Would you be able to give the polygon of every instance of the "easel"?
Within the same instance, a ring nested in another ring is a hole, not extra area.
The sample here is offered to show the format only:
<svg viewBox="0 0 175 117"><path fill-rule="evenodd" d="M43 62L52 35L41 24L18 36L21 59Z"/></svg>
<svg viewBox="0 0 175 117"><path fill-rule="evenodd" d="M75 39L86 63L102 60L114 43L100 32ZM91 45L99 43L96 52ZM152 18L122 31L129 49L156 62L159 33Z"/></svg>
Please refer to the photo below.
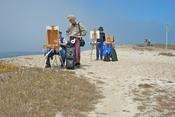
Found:
<svg viewBox="0 0 175 117"><path fill-rule="evenodd" d="M60 35L58 29L59 31L58 26L48 26L46 27L47 33L47 44L43 45L43 48L49 50L45 55L44 58L44 65L43 69L45 67L46 61L49 54L54 50L55 50L59 51L60 45ZM57 64L55 65L58 65L57 57L55 55L54 58L53 62Z"/></svg>
<svg viewBox="0 0 175 117"><path fill-rule="evenodd" d="M93 31L90 31L90 37L92 40L92 42L90 42L91 48L90 54L90 58L92 61L92 57L93 51L97 44L97 39L101 38L100 37L100 34L98 30L94 29Z"/></svg>
<svg viewBox="0 0 175 117"><path fill-rule="evenodd" d="M107 34L105 38L105 44L111 44L112 47L115 48L115 43L114 45L115 40L113 35L111 35Z"/></svg>

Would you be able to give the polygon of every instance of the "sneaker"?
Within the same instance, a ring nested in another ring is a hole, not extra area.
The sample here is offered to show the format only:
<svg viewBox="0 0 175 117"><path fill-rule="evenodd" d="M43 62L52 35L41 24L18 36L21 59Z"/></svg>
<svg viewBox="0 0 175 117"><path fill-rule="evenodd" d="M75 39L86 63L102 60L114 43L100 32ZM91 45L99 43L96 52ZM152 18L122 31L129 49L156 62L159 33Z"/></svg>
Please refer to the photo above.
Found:
<svg viewBox="0 0 175 117"><path fill-rule="evenodd" d="M51 68L51 65L47 65L46 63L45 68Z"/></svg>
<svg viewBox="0 0 175 117"><path fill-rule="evenodd" d="M61 64L61 68L64 68L64 66L65 65Z"/></svg>
<svg viewBox="0 0 175 117"><path fill-rule="evenodd" d="M80 67L80 63L76 63L75 66L79 68Z"/></svg>

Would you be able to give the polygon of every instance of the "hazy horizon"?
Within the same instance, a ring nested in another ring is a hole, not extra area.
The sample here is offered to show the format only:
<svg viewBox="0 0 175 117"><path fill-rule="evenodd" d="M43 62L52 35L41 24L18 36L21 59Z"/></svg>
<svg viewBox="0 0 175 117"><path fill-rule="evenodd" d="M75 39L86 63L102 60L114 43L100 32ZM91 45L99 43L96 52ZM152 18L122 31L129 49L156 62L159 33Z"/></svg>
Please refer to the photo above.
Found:
<svg viewBox="0 0 175 117"><path fill-rule="evenodd" d="M96 27L103 26L107 34L113 34L117 39L117 44L134 44L143 43L144 39L147 38L151 39L152 43L165 43L165 26L167 23L171 27L171 31L169 33L169 37L168 44L175 44L175 30L174 32L175 24L175 0L110 0L109 1L105 0L75 0L77 1L71 0L38 0L36 1L32 0L28 1L22 0L0 0L0 12L1 16L0 21L0 52L23 51L42 51L42 47L46 40L46 36L45 27L49 25L58 25L63 33L65 38L67 38L65 35L65 31L69 24L66 18L68 14L74 14L80 22L84 25L88 32L87 36L85 37L86 43L86 47L87 49L90 41L89 31Z"/></svg>

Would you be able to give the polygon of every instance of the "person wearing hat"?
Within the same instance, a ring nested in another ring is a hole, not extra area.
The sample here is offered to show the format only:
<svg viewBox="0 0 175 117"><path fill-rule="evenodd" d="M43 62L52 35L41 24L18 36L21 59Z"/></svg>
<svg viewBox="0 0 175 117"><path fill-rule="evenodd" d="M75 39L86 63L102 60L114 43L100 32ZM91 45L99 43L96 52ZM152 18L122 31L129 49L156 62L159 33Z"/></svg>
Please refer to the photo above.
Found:
<svg viewBox="0 0 175 117"><path fill-rule="evenodd" d="M85 36L87 32L86 32L85 28L76 21L76 17L73 15L69 15L67 18L70 24L71 25L67 28L66 33L70 39L71 40L75 39L75 45L74 43L75 48L76 60L76 66L79 66L80 64L80 40L81 40L83 36Z"/></svg>
<svg viewBox="0 0 175 117"><path fill-rule="evenodd" d="M60 36L59 39L60 37L60 48L58 49L52 49L48 50L50 51L47 57L46 64L45 68L47 68L51 67L50 60L50 58L51 60L54 55L59 55L62 57L60 59L61 63L61 67L64 67L66 55L66 46L67 42L63 36L62 37L62 32L59 32Z"/></svg>
<svg viewBox="0 0 175 117"><path fill-rule="evenodd" d="M100 54L100 59L103 60L103 43L105 40L105 33L102 31L104 31L103 27L99 27L98 29L100 32L100 37L101 38L97 39L96 52L96 60L99 60L99 56Z"/></svg>

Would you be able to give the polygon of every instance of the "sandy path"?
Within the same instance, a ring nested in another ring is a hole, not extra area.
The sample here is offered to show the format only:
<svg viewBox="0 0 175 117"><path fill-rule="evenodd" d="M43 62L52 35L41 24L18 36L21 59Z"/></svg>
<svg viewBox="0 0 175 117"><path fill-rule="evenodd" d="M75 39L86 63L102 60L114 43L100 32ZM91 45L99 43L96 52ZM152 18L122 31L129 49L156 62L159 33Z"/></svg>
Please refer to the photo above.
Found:
<svg viewBox="0 0 175 117"><path fill-rule="evenodd" d="M151 83L156 82L162 80L168 80L175 81L175 71L174 73L175 65L175 57L171 57L161 56L158 55L159 52L166 52L165 50L151 51L139 51L129 48L121 47L117 50L118 54L119 60L118 62L109 62L97 61L93 60L91 61L89 56L89 52L85 52L81 55L83 55L82 64L84 65L83 69L80 69L76 70L77 74L81 74L93 80L102 91L105 98L100 101L96 106L96 110L90 113L89 117L130 117L134 116L134 114L139 113L137 109L136 105L133 101L131 90L139 84L142 83ZM99 83L97 82L101 81L104 83ZM174 51L170 52L174 53Z"/></svg>
<svg viewBox="0 0 175 117"><path fill-rule="evenodd" d="M133 100L133 93L130 91L141 83L163 83L161 82L167 80L175 82L175 57L161 56L158 55L159 52L170 52L175 54L175 50L168 50L158 49L151 51L146 50L142 51L133 49L130 47L122 46L117 49L119 60L118 62L106 62L100 61L90 60L90 52L88 51L82 52L81 57L82 57L81 61L82 65L80 69L76 69L75 72L79 75L83 75L87 77L91 81L96 84L96 85L105 97L99 101L100 102L96 105L96 109L88 114L89 117L133 117L136 113L140 113L137 109L137 104ZM5 59L6 60L10 60L10 62L19 64L23 66L38 67L43 67L43 56L39 55L35 56L27 56ZM95 57L94 53L92 57Z"/></svg>

